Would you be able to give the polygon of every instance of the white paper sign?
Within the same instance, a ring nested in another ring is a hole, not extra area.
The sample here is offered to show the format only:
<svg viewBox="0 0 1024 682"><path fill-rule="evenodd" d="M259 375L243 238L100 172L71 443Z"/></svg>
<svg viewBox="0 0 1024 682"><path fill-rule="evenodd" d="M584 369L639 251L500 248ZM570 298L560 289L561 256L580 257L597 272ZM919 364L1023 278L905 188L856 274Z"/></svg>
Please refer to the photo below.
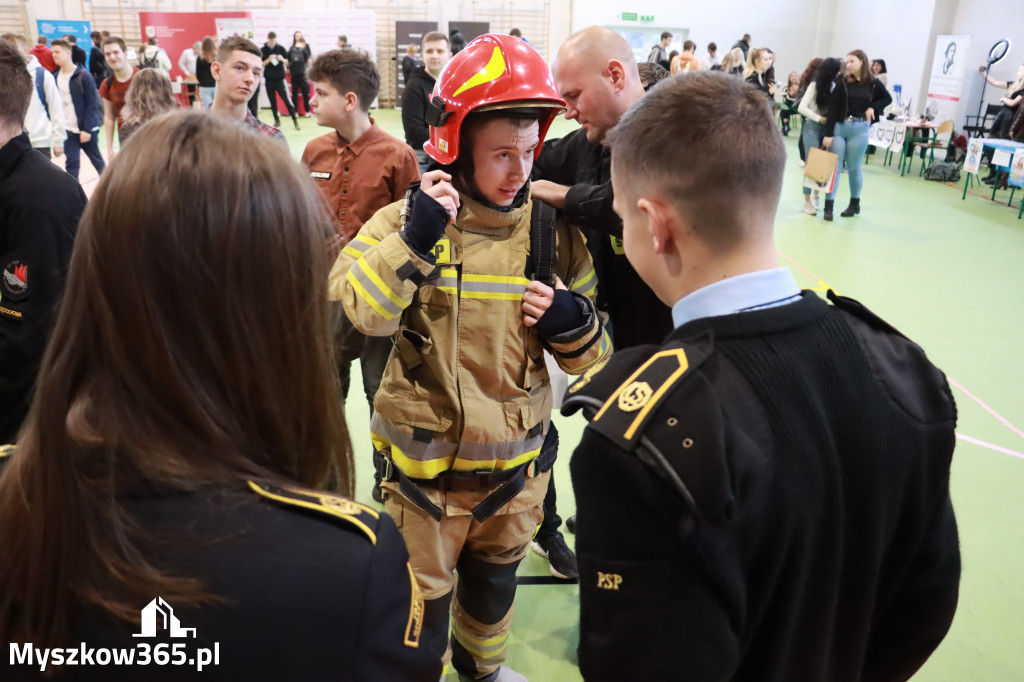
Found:
<svg viewBox="0 0 1024 682"><path fill-rule="evenodd" d="M894 126L893 137L889 149L894 152L898 152L902 151L905 139L906 139L907 127L903 124L898 124Z"/></svg>
<svg viewBox="0 0 1024 682"><path fill-rule="evenodd" d="M887 120L873 124L870 128L869 133L869 144L876 147L887 148L891 143L893 131L895 126L895 122Z"/></svg>
<svg viewBox="0 0 1024 682"><path fill-rule="evenodd" d="M1012 155L1010 151L1003 149L995 149L992 159L992 164L1004 168L1010 166L1012 157Z"/></svg>
<svg viewBox="0 0 1024 682"><path fill-rule="evenodd" d="M977 173L979 169L983 150L983 142L982 138L969 138L967 145L967 150L964 165L964 171L967 173Z"/></svg>

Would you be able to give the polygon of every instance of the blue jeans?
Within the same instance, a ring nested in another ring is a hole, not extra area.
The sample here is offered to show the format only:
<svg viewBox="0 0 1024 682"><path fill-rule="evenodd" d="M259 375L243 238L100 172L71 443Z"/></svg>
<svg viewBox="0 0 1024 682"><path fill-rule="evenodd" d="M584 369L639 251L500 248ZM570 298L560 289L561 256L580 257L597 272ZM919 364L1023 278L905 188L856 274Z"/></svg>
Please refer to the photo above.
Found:
<svg viewBox="0 0 1024 682"><path fill-rule="evenodd" d="M836 124L831 151L839 156L839 163L844 164L848 172L851 198L860 199L863 183L863 177L862 166L869 139L869 123L865 121L849 121ZM827 199L834 200L835 191L827 195ZM837 180L836 189L839 189Z"/></svg>
<svg viewBox="0 0 1024 682"><path fill-rule="evenodd" d="M81 144L79 133L68 132L64 147L65 155L65 170L77 180L80 168L80 152L84 151L98 174L102 174L106 164L101 154L98 143L99 135L98 130L92 132L92 136L89 142Z"/></svg>
<svg viewBox="0 0 1024 682"><path fill-rule="evenodd" d="M213 103L216 87L209 87L199 86L199 93L203 110L209 110Z"/></svg>
<svg viewBox="0 0 1024 682"><path fill-rule="evenodd" d="M824 125L810 119L805 118L802 127L801 137L804 147L808 154L811 148L820 148L824 133ZM813 190L805 185L803 188L803 194L809 196Z"/></svg>

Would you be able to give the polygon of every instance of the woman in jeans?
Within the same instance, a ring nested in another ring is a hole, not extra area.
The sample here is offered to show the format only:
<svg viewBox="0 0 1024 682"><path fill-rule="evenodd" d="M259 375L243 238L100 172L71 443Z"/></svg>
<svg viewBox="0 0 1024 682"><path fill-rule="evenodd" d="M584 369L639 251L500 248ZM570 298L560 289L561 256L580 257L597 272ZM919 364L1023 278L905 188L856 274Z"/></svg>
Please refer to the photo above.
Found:
<svg viewBox="0 0 1024 682"><path fill-rule="evenodd" d="M209 110L213 103L216 87L216 82L211 73L211 64L216 61L217 51L217 45L213 37L207 36L202 42L201 52L196 62L196 74L199 87L199 93L203 110Z"/></svg>
<svg viewBox="0 0 1024 682"><path fill-rule="evenodd" d="M827 132L831 137L836 122L846 116L846 91L837 80L842 68L841 62L834 58L812 60L812 64L817 61L817 67L797 109L805 118L802 128L801 137L805 149L820 148ZM818 190L815 185L812 198L812 188L806 180L803 188L804 200L803 212L809 215L816 215L818 207Z"/></svg>
<svg viewBox="0 0 1024 682"><path fill-rule="evenodd" d="M862 50L854 50L846 56L845 76L840 82L845 85L848 105L845 119L836 125L833 134L823 138L822 146L838 154L840 163L845 165L848 172L851 197L849 206L840 214L844 217L851 217L860 213L860 200L863 183L862 164L868 144L870 124L881 117L882 111L893 100L884 85L872 75L868 58ZM832 221L835 190L827 195L824 213L825 220Z"/></svg>

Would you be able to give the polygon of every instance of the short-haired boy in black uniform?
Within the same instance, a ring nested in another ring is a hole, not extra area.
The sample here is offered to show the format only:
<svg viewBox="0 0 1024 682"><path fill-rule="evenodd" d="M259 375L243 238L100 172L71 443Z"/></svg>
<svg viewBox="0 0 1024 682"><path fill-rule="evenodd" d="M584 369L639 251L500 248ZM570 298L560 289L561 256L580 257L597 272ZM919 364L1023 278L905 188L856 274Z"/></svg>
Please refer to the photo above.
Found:
<svg viewBox="0 0 1024 682"><path fill-rule="evenodd" d="M786 155L771 109L757 90L723 73L700 72L664 81L630 110L610 135L616 211L623 217L626 255L660 298L673 307L675 329L661 347L643 346L618 352L604 368L572 385L563 413L581 409L591 421L570 465L578 508L577 546L581 588L580 669L587 680L660 679L713 680L907 680L945 637L957 605L960 565L957 530L948 491L957 410L942 372L929 362L921 348L852 299L800 291L788 269L778 267L772 232ZM679 163L682 158L701 158L700 167Z"/></svg>

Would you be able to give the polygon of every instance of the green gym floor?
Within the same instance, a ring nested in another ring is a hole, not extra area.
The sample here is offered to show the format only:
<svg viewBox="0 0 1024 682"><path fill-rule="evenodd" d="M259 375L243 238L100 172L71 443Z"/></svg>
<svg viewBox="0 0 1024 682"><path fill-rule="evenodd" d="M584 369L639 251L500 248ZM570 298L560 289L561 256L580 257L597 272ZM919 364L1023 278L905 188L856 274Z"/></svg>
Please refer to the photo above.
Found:
<svg viewBox="0 0 1024 682"><path fill-rule="evenodd" d="M955 187L918 178L916 164L912 173L900 178L898 169L883 166L877 153L866 166L861 215L847 220L838 215L849 199L847 176L841 176L834 223L802 214L801 174L794 130L787 142L790 159L775 227L780 264L790 267L801 286L823 292L827 288L860 300L922 346L934 362L947 373L959 408L958 438L952 473L952 493L961 536L963 574L960 604L950 633L914 680L942 682L964 681L1007 682L1024 680L1024 507L1024 396L1024 220L1017 220L1018 192L1012 210L1005 205L1010 192L1000 191L994 204L985 190L961 200L963 180ZM507 664L534 682L571 682L582 679L574 662L578 636L578 586L565 584L524 584L519 587ZM352 390L347 415L357 459L357 499L370 505L369 413L359 391ZM576 510L568 470L569 457L585 422L556 416L563 454L555 466L559 513L565 519ZM293 156L298 159L306 142L328 130L317 127L313 119L300 119L302 131L293 131L290 120L282 119ZM519 576L550 576L546 561L531 551L520 567ZM400 111L379 110L372 115L389 132L403 138ZM91 194L95 174L83 158L82 183ZM576 126L559 118L548 137L559 137ZM680 158L681 163L700 164L699 160ZM265 109L260 118L272 120Z"/></svg>

